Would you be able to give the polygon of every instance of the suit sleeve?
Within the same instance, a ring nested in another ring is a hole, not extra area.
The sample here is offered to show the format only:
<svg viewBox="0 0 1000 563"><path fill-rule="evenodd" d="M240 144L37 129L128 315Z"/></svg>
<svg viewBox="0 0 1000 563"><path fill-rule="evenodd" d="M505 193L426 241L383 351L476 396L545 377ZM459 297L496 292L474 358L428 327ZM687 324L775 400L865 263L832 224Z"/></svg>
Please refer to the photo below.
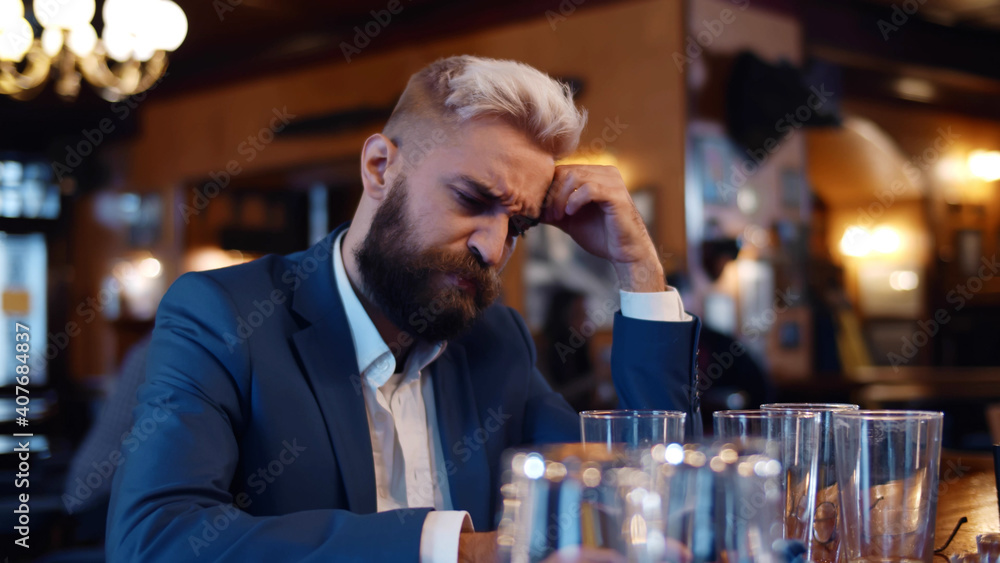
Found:
<svg viewBox="0 0 1000 563"><path fill-rule="evenodd" d="M696 316L686 322L656 322L625 317L620 312L615 314L612 351L612 375L622 408L643 409L679 410L687 413L686 439L700 439L702 432L696 358L700 321Z"/></svg>
<svg viewBox="0 0 1000 563"><path fill-rule="evenodd" d="M116 472L109 511L106 549L109 562L244 561L351 561L387 559L417 563L422 525L429 509L411 510L402 518L393 511L364 515L333 509L313 510L277 516L255 516L241 509L240 495L235 496L229 490L239 459L238 437L245 422L250 366L249 353L236 337L237 308L223 288L204 274L186 274L175 283L161 302L149 354L146 383L140 386L132 433L122 443L123 462Z"/></svg>

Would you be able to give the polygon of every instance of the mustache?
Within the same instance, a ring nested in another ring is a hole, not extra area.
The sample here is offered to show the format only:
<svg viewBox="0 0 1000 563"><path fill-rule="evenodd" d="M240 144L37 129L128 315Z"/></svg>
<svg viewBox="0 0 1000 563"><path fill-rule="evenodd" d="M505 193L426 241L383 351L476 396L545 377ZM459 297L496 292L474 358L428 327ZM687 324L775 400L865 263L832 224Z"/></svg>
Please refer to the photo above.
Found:
<svg viewBox="0 0 1000 563"><path fill-rule="evenodd" d="M455 275L474 283L482 291L498 292L501 284L500 270L484 264L472 254L451 252L440 250L435 250L421 254L411 265L414 271L412 273L421 277L428 276L432 273L441 273Z"/></svg>

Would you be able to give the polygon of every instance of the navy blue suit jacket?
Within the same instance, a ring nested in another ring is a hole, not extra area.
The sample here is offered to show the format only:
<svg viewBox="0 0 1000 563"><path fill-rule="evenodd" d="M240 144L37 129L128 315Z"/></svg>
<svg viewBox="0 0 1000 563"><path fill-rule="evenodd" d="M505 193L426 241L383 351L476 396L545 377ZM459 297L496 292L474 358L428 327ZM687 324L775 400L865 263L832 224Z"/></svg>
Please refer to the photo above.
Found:
<svg viewBox="0 0 1000 563"><path fill-rule="evenodd" d="M149 356L146 383L139 389L133 432L116 475L108 518L107 549L109 561L409 561L416 562L426 508L377 512L374 464L362 387L351 334L333 277L331 250L339 229L311 248L288 256L270 256L236 267L184 275L175 282L160 303ZM430 366L450 494L455 508L469 511L478 531L494 528L503 449L519 445L580 440L579 417L535 368L535 347L522 318L510 308L493 305L468 333L449 342L445 352ZM612 368L622 406L684 410L700 432L694 359L699 322L663 323L624 318L618 312L614 321Z"/></svg>

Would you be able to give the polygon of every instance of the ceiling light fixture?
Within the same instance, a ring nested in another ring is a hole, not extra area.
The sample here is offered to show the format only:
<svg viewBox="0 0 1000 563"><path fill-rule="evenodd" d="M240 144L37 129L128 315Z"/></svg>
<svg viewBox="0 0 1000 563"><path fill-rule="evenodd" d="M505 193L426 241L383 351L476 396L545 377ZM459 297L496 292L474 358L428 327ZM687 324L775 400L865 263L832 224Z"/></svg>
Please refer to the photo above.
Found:
<svg viewBox="0 0 1000 563"><path fill-rule="evenodd" d="M22 0L0 0L0 92L20 100L31 99L39 93L50 75L56 72L55 90L62 97L73 100L78 94L82 78L99 89L104 100L113 101L147 90L164 74L167 64L166 53L176 50L187 36L188 22L182 9L171 0L105 0L102 12L104 25L100 38L91 23L96 11L95 0L34 1L32 10L26 14ZM34 37L38 26L42 29L40 37Z"/></svg>

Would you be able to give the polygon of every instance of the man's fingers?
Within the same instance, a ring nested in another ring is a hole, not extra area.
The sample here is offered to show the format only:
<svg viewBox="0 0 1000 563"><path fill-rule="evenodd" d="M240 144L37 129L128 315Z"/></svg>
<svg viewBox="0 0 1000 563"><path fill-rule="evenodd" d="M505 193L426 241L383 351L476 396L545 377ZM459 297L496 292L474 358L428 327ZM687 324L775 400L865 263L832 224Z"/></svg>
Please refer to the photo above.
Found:
<svg viewBox="0 0 1000 563"><path fill-rule="evenodd" d="M575 188L568 196L565 208L565 215L573 215L581 208L590 202L598 200L597 194L601 191L598 185L590 182L587 182Z"/></svg>
<svg viewBox="0 0 1000 563"><path fill-rule="evenodd" d="M550 200L547 204L551 219L557 221L562 219L565 215L565 208L567 200L574 191L582 182L580 170L563 167L557 167L550 193Z"/></svg>

